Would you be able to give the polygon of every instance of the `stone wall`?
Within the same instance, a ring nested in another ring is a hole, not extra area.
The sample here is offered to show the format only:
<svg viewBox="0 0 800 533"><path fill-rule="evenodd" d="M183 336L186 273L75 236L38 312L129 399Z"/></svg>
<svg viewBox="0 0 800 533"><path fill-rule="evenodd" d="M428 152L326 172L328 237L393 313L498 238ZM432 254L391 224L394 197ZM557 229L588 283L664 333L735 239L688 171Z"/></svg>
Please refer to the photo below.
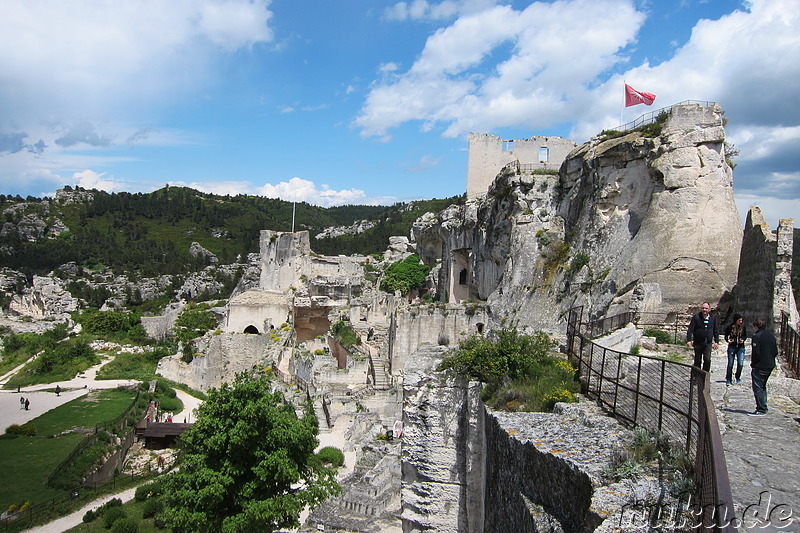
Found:
<svg viewBox="0 0 800 533"><path fill-rule="evenodd" d="M405 366L405 358L423 344L450 346L455 346L463 339L462 334L470 335L478 332L480 324L486 324L488 319L483 308L477 308L473 314L468 315L462 306L448 306L444 308L429 304L423 304L417 306L405 307L397 310L392 329L389 348L390 352L392 373Z"/></svg>
<svg viewBox="0 0 800 533"><path fill-rule="evenodd" d="M585 401L574 404L557 404L553 413L512 413L489 411L480 399L482 384L454 378L449 374L434 371L447 351L439 346L422 346L406 360L403 392L402 483L402 520L404 533L421 531L485 533L560 531L591 532L608 517L620 511L630 500L634 485L606 484L603 473L616 451L632 438L631 432L591 402Z"/></svg>
<svg viewBox="0 0 800 533"><path fill-rule="evenodd" d="M278 328L281 324L290 322L290 298L285 292L254 290L250 290L239 294L230 299L227 306L227 311L223 327L223 331L234 333L243 333L248 328L255 328L258 333L266 333L271 327Z"/></svg>
<svg viewBox="0 0 800 533"><path fill-rule="evenodd" d="M760 208L753 206L748 213L742 238L738 279L734 294L733 310L745 316L748 329L755 318L762 317L768 321L768 328L776 332L779 325L781 310L789 315L791 323L797 325L800 319L791 285L793 234L793 219L781 219L776 232L772 232L763 217Z"/></svg>
<svg viewBox="0 0 800 533"><path fill-rule="evenodd" d="M198 340L200 352L206 354L195 358L189 363L182 362L180 354L162 358L156 373L177 382L186 384L198 390L206 391L213 387L219 387L225 382L232 382L236 374L257 367L272 366L272 350L280 349L281 345L272 340L269 335L255 335L231 333L224 333L217 335L211 335Z"/></svg>
<svg viewBox="0 0 800 533"><path fill-rule="evenodd" d="M512 162L517 161L521 164L540 169L558 170L569 152L577 146L573 141L557 137L535 136L527 139L505 140L494 135L470 132L468 150L467 195L470 198L486 193L497 175L503 167Z"/></svg>
<svg viewBox="0 0 800 533"><path fill-rule="evenodd" d="M406 360L403 392L402 483L402 519L404 533L431 530L444 533L478 533L483 531L484 513L483 494L483 411L479 397L481 384L445 378L433 371L447 349L439 346L423 346Z"/></svg>

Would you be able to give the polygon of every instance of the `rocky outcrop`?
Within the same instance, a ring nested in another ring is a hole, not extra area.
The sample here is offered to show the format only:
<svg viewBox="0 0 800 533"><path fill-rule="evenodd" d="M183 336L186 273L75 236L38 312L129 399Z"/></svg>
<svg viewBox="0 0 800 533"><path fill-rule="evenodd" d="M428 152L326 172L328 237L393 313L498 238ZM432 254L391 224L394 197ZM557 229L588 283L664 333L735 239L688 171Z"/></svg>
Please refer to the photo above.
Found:
<svg viewBox="0 0 800 533"><path fill-rule="evenodd" d="M72 297L68 291L62 286L62 280L45 276L34 276L32 287L26 289L20 294L13 297L9 306L10 311L20 315L35 318L62 316L75 311L79 309L78 299Z"/></svg>
<svg viewBox="0 0 800 533"><path fill-rule="evenodd" d="M315 235L315 239L332 238L348 235L356 235L364 232L376 226L378 222L367 220L361 220L355 222L349 226L330 227Z"/></svg>
<svg viewBox="0 0 800 533"><path fill-rule="evenodd" d="M413 229L418 243L428 238L441 245L418 244L418 253L429 266L441 259L437 292L450 302L476 298L488 301L494 327L503 319L545 330L559 330L566 310L575 305L585 305L590 318L629 310L685 313L703 299L716 302L736 284L741 226L733 195L731 170L725 159L722 111L719 106L682 105L673 107L658 137L649 138L636 131L612 140L594 139L569 154L558 177L522 171L512 163L499 174L486 196L449 208L434 220L419 220Z"/></svg>
<svg viewBox="0 0 800 533"><path fill-rule="evenodd" d="M403 391L402 502L403 532L431 530L441 532L465 533L482 531L484 520L483 484L484 468L483 430L484 415L480 397L481 385L437 374L435 370L447 348L427 345L422 347L406 359Z"/></svg>
<svg viewBox="0 0 800 533"><path fill-rule="evenodd" d="M198 242L192 242L190 246L189 253L192 257L196 258L200 258L209 263L218 263L218 259L215 254L214 254L200 245Z"/></svg>

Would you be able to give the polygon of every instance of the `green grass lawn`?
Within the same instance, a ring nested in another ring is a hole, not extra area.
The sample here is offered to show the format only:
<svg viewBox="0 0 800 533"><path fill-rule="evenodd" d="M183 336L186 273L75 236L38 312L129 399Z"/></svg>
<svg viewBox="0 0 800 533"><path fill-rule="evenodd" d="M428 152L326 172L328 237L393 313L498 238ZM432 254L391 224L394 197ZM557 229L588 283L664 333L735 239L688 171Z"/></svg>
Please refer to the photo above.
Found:
<svg viewBox="0 0 800 533"><path fill-rule="evenodd" d="M13 504L19 506L26 501L36 504L64 495L66 491L51 488L46 485L47 476L74 448L84 438L83 434L72 433L60 434L75 427L93 428L97 424L111 420L123 413L136 395L136 390L114 390L92 391L86 396L76 399L46 413L29 422L37 427L38 433L35 437L21 436L12 439L0 438L0 468L4 481L0 486L0 509L4 510Z"/></svg>
<svg viewBox="0 0 800 533"><path fill-rule="evenodd" d="M51 383L73 379L75 376L100 362L100 358L95 356L90 358L80 358L65 364L55 366L51 372L41 372L37 371L37 365L36 361L32 361L11 377L3 387L5 389L15 389L19 386L23 387L40 384Z"/></svg>

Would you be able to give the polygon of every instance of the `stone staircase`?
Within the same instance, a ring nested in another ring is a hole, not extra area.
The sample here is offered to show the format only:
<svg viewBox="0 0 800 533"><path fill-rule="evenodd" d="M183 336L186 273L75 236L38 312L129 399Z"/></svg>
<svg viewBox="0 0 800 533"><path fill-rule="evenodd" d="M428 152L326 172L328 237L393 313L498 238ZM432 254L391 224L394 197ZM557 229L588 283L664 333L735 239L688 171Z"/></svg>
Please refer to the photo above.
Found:
<svg viewBox="0 0 800 533"><path fill-rule="evenodd" d="M374 381L373 385L375 390L387 390L391 388L393 384L391 373L389 372L390 364L387 347L388 345L388 328L379 326L373 326L371 335L367 334L362 336L362 350L368 354L374 370Z"/></svg>

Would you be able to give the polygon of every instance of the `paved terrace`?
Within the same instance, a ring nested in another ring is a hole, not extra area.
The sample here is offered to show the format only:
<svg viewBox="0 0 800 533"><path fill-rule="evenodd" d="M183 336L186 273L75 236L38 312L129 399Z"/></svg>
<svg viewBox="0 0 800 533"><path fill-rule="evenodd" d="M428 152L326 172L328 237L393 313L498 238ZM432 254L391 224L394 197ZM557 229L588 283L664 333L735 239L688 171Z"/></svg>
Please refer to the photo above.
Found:
<svg viewBox="0 0 800 533"><path fill-rule="evenodd" d="M774 371L767 384L769 412L764 418L747 416L756 409L750 378L750 347L748 343L741 383L730 386L725 385L725 374L727 363L727 343L722 343L712 357L711 395L715 405L719 423L737 517L745 521L739 528L740 532L770 532L785 531L800 532L800 403L800 381L787 377L779 368ZM770 519L771 523L759 522L757 518Z"/></svg>

